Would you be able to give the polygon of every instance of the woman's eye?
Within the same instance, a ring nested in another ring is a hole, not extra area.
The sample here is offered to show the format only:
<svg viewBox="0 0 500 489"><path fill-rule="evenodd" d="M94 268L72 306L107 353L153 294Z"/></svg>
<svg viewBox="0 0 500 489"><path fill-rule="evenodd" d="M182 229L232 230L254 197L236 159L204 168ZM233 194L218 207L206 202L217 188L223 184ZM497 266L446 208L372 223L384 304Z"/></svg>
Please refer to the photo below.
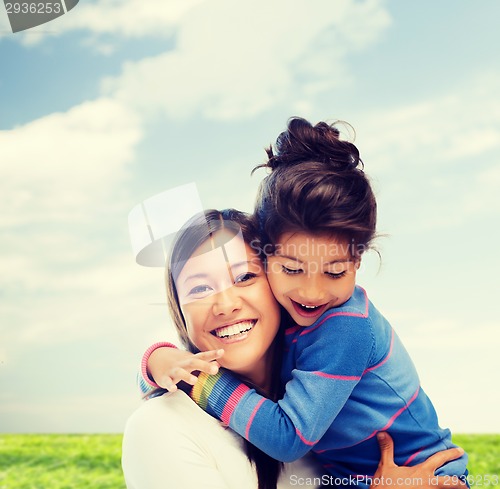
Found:
<svg viewBox="0 0 500 489"><path fill-rule="evenodd" d="M254 273L247 272L239 275L235 278L235 283L237 284L246 282L256 277L257 275Z"/></svg>
<svg viewBox="0 0 500 489"><path fill-rule="evenodd" d="M210 286L206 285L200 285L194 287L189 291L188 295L192 296L195 295L206 295L212 290Z"/></svg>
<svg viewBox="0 0 500 489"><path fill-rule="evenodd" d="M333 279L338 279L343 277L346 273L345 269L344 271L336 273L330 272L325 272L327 276L328 276Z"/></svg>
<svg viewBox="0 0 500 489"><path fill-rule="evenodd" d="M301 273L302 271L302 269L292 269L287 267L283 265L282 266L282 271L286 274L292 275Z"/></svg>

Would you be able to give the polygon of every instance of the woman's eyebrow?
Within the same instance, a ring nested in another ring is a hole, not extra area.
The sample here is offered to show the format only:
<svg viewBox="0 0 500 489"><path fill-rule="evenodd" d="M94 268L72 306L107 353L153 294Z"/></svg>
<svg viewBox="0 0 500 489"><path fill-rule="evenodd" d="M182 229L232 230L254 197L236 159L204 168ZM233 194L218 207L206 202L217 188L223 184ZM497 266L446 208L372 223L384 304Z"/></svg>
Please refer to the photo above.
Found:
<svg viewBox="0 0 500 489"><path fill-rule="evenodd" d="M197 273L189 275L181 282L185 284L187 282L192 279L205 279L209 277L209 275L205 273Z"/></svg>
<svg viewBox="0 0 500 489"><path fill-rule="evenodd" d="M194 273L189 275L181 282L184 283L184 284L190 280L195 279L207 279L212 275L208 273ZM229 263L230 267L232 268L236 268L244 266L246 266L253 262L250 260L246 260L248 261L243 261L235 263Z"/></svg>
<svg viewBox="0 0 500 489"><path fill-rule="evenodd" d="M252 260L246 260L244 261L237 262L235 263L231 263L229 264L231 268L231 269L236 268L240 268L244 266L247 267L251 264L256 264L256 261Z"/></svg>

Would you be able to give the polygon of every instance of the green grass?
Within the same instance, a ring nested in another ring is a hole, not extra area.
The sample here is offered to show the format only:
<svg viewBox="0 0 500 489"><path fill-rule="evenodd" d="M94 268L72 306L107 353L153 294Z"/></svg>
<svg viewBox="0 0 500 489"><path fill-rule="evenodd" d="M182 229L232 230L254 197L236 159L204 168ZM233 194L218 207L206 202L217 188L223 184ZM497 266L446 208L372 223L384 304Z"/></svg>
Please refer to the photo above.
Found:
<svg viewBox="0 0 500 489"><path fill-rule="evenodd" d="M125 489L120 463L121 449L121 435L0 435L0 489ZM469 470L477 487L483 482L481 489L500 489L500 484L486 486L484 478L478 477L488 474L500 474L500 435L454 435L454 442L461 446L469 453L470 459Z"/></svg>
<svg viewBox="0 0 500 489"><path fill-rule="evenodd" d="M0 435L0 489L125 489L120 463L122 435Z"/></svg>
<svg viewBox="0 0 500 489"><path fill-rule="evenodd" d="M496 475L500 476L500 435L453 435L453 442L463 448L469 454L469 462L468 466L469 472L473 477L472 481L475 481L475 485L478 489L481 484L486 489L487 485L485 479L480 476L489 475ZM500 489L500 481L496 485L496 489Z"/></svg>

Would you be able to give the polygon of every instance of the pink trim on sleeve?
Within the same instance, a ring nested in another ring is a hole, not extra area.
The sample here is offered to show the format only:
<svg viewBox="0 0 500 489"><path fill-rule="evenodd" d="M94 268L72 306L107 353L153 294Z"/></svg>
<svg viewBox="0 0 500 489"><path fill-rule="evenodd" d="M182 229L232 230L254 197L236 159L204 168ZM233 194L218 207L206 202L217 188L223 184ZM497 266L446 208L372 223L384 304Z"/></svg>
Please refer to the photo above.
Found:
<svg viewBox="0 0 500 489"><path fill-rule="evenodd" d="M249 387L242 383L233 391L233 392L230 396L225 405L223 411L221 415L221 420L229 426L231 416L237 405L242 398L250 389Z"/></svg>
<svg viewBox="0 0 500 489"><path fill-rule="evenodd" d="M162 388L152 380L148 373L147 367L149 359L151 355L156 349L164 347L173 348L177 348L177 346L171 343L167 342L157 342L149 347L145 352L142 358L141 363L141 374L145 382L146 382L153 387L158 388Z"/></svg>

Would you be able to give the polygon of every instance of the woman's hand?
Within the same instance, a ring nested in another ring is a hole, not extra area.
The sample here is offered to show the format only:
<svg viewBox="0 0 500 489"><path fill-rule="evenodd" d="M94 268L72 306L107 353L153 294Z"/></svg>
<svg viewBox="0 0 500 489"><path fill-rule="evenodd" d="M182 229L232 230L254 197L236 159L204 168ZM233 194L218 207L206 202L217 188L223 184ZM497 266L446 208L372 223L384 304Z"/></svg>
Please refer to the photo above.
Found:
<svg viewBox="0 0 500 489"><path fill-rule="evenodd" d="M223 349L207 351L194 354L190 352L174 348L162 347L153 351L148 360L148 372L159 386L171 392L177 390L177 384L182 381L192 385L196 384L197 376L192 372L204 372L210 375L218 374L219 366L217 361L224 353Z"/></svg>
<svg viewBox="0 0 500 489"><path fill-rule="evenodd" d="M434 475L436 469L448 462L456 459L463 455L464 450L460 448L453 448L436 453L420 464L413 466L397 466L394 462L394 443L391 437L385 431L377 434L377 437L381 452L381 459L377 470L372 480L371 489L386 489L408 488L425 489L437 489L465 488L468 486L457 477L440 477Z"/></svg>

